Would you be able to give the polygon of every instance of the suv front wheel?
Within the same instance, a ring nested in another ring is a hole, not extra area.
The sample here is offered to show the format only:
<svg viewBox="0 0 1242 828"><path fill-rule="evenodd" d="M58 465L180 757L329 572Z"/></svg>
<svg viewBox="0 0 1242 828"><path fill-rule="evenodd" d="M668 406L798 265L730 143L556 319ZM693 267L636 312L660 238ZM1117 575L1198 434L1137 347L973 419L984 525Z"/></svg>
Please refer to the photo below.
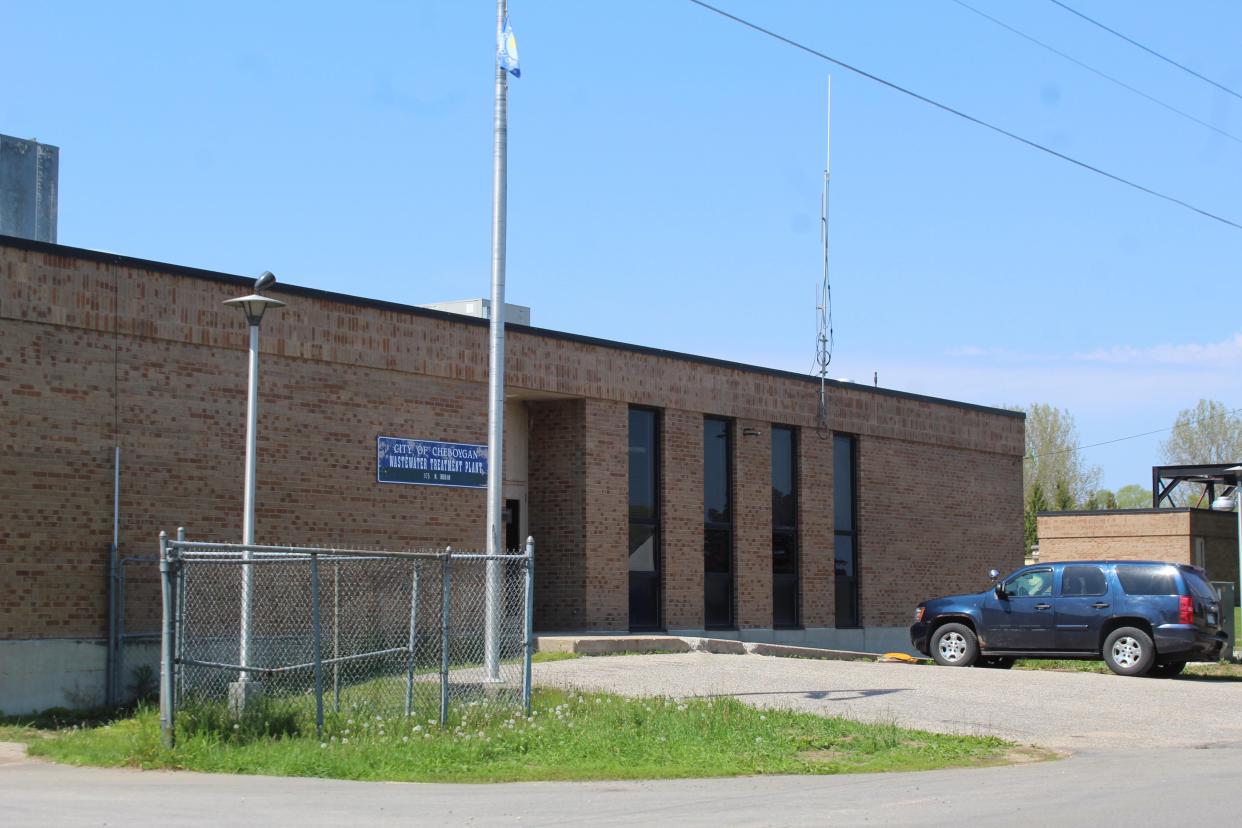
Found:
<svg viewBox="0 0 1242 828"><path fill-rule="evenodd" d="M933 636L930 649L933 658L939 665L958 667L970 666L976 661L978 654L978 642L975 633L966 625L955 623L949 623L938 628Z"/></svg>
<svg viewBox="0 0 1242 828"><path fill-rule="evenodd" d="M1139 628L1121 627L1110 634L1105 641L1102 656L1108 667L1115 673L1122 676L1144 676L1152 669L1155 653L1153 643L1149 635Z"/></svg>

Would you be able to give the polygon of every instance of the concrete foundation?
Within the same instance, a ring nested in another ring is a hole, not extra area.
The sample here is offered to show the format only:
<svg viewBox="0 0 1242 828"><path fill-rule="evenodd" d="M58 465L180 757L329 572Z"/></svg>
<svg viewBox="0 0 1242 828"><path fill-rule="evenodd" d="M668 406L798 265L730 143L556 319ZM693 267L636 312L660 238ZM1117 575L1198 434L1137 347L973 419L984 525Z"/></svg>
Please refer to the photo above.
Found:
<svg viewBox="0 0 1242 828"><path fill-rule="evenodd" d="M106 663L107 647L104 639L20 639L0 641L0 711L7 715L29 714L55 707L86 708L102 705L105 701ZM159 639L129 641L124 649L120 684L124 702L130 699L135 682L135 669L146 666L158 677Z"/></svg>

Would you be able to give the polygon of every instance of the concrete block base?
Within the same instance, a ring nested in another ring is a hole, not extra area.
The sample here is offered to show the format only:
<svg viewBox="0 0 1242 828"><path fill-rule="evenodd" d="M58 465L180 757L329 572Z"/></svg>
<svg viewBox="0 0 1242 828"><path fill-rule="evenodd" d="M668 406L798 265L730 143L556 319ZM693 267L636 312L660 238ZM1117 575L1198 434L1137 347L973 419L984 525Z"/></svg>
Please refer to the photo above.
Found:
<svg viewBox="0 0 1242 828"><path fill-rule="evenodd" d="M228 684L228 704L230 712L233 716L239 718L247 711L252 709L261 701L263 694L263 686L260 682L250 681L239 681Z"/></svg>

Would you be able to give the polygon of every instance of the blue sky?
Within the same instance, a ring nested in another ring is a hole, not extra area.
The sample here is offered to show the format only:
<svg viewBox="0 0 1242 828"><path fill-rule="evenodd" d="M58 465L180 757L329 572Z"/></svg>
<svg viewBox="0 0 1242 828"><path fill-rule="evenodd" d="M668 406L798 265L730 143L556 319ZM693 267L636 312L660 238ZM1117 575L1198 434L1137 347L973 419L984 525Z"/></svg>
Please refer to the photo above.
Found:
<svg viewBox="0 0 1242 828"><path fill-rule="evenodd" d="M486 295L489 289L490 173L494 5L484 0L405 3L22 3L4 2L0 131L61 146L60 242L234 273L275 272L282 281L401 302L419 303ZM1242 233L1074 168L846 72L833 69L832 262L836 349L831 375L983 404L1052 403L1073 412L1084 444L1161 428L1203 396L1242 408ZM827 64L679 0L635 0L625 3L511 0L524 75L511 84L508 299L532 306L535 325L804 372L814 357L814 295L819 277L818 219ZM1184 120L1014 36L949 0L914 2L717 0L721 6L841 59L1061 151L1242 222L1242 143ZM1242 139L1242 101L1192 78L1041 0L969 3ZM1183 4L1070 0L1072 6L1242 92L1242 6L1224 1ZM1086 451L1108 486L1148 482L1161 434Z"/></svg>

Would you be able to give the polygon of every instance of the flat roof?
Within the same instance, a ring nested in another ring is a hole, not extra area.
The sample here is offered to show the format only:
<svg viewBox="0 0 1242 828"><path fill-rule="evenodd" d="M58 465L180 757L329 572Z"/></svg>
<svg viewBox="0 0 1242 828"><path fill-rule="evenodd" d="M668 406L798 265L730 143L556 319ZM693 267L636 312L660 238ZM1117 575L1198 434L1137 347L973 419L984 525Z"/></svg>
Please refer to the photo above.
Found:
<svg viewBox="0 0 1242 828"><path fill-rule="evenodd" d="M0 235L0 245L20 249L122 266L160 271L248 288L254 284L254 278L132 257L110 252L86 249L4 235ZM542 328L507 323L505 329L544 337L754 373L817 384L818 377L777 369ZM404 313L416 316L485 327L491 323L487 320L427 308L327 291L281 282L276 287L284 292L323 300ZM833 387L858 390L881 395L1024 419L1024 412L830 379L826 382Z"/></svg>

